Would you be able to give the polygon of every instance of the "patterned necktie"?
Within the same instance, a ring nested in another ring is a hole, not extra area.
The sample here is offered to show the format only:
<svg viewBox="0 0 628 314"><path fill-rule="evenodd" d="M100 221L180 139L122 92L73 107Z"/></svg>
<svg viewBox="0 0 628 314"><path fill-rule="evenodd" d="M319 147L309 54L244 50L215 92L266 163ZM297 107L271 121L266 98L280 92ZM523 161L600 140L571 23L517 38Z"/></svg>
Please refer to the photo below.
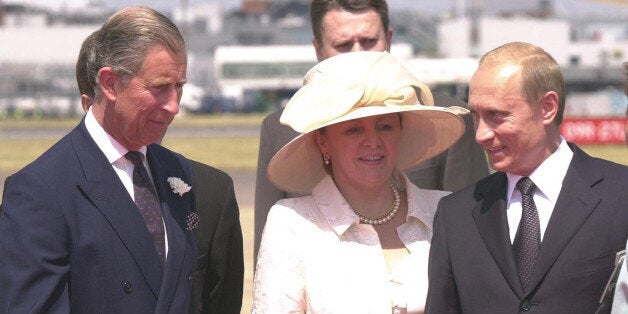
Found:
<svg viewBox="0 0 628 314"><path fill-rule="evenodd" d="M124 156L133 163L134 167L133 174L134 196L136 205L143 217L146 225L153 239L155 247L163 265L165 254L165 237L160 203L157 198L155 190L142 161L142 154L137 151L130 151Z"/></svg>
<svg viewBox="0 0 628 314"><path fill-rule="evenodd" d="M537 188L529 177L522 177L517 184L517 188L521 191L522 197L522 215L515 237L512 247L520 278L524 289L526 288L533 272L539 251L541 242L540 231L540 224L537 209L533 199L534 191Z"/></svg>

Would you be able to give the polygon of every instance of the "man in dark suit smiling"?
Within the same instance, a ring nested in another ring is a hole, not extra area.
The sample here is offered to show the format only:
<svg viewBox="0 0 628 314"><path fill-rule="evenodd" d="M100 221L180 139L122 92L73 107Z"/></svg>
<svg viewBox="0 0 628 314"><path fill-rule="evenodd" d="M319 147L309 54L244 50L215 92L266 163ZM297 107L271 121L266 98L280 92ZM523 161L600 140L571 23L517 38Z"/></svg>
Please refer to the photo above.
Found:
<svg viewBox="0 0 628 314"><path fill-rule="evenodd" d="M615 254L623 249L628 233L628 192L628 167L590 156L558 134L565 103L563 78L557 62L542 49L530 44L518 42L503 45L485 54L470 83L469 104L475 123L475 139L484 147L492 168L498 171L474 185L442 198L435 217L429 267L429 289L426 307L426 313L515 313L519 312L546 313L593 313L614 265Z"/></svg>

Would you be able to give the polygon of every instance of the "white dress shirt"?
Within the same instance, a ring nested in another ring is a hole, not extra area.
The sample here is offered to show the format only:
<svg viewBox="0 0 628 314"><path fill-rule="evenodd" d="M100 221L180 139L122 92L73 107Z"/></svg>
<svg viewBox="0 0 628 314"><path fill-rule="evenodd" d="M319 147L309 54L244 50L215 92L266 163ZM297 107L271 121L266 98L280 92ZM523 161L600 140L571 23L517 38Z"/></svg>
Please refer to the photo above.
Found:
<svg viewBox="0 0 628 314"><path fill-rule="evenodd" d="M404 175L407 192L408 212L405 223L397 228L400 239L410 253L389 272L378 235L373 226L359 223L359 218L351 209L335 185L331 177L327 176L314 188L312 195L281 200L271 208L262 237L255 275L253 293L253 313L395 313L399 310L409 313L423 313L428 286L427 270L433 218L439 199L451 192L422 190L413 185Z"/></svg>
<svg viewBox="0 0 628 314"><path fill-rule="evenodd" d="M133 163L124 156L129 150L123 146L106 132L96 120L93 114L91 105L85 117L85 124L88 132L97 145L111 164L114 170L129 194L129 195L134 202L133 172L134 168ZM146 159L147 146L143 146L138 150L141 154L143 163L151 180L153 179L151 171ZM165 249L166 259L168 251L168 240L166 227L164 222Z"/></svg>
<svg viewBox="0 0 628 314"><path fill-rule="evenodd" d="M538 213L539 217L541 236L542 240L557 200L561 190L563 181L573 156L573 153L567 144L564 138L561 137L561 142L557 150L551 155L538 167L533 171L529 177L537 187L533 197ZM511 242L514 242L515 235L522 215L522 206L521 204L522 196L520 192L516 187L517 182L523 177L513 174L507 173L508 183L508 189L507 194L508 204L507 215Z"/></svg>

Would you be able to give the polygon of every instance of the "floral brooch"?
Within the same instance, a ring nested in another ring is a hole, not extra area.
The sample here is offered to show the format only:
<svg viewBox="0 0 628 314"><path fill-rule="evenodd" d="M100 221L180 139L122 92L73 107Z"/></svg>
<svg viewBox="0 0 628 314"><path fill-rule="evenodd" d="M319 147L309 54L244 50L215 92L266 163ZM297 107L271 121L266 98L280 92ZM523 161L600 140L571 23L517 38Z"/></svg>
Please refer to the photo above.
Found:
<svg viewBox="0 0 628 314"><path fill-rule="evenodd" d="M173 193L177 194L181 196L191 190L191 186L190 186L181 179L177 177L168 177L167 180L168 181L173 192Z"/></svg>

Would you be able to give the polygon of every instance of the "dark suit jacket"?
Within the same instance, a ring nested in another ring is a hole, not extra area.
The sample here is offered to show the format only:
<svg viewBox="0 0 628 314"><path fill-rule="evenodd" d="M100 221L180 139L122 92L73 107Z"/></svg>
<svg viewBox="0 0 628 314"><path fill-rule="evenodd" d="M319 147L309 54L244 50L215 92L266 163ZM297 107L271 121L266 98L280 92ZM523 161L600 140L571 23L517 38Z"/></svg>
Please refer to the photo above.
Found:
<svg viewBox="0 0 628 314"><path fill-rule="evenodd" d="M446 151L407 170L406 173L411 182L423 189L427 189L451 191L456 191L476 182L489 174L489 170L482 147L475 142L473 122L470 115L465 115L466 130L460 140ZM282 109L271 114L264 119L261 129L255 192L255 214L254 255L257 256L262 233L269 210L280 199L297 196L278 189L270 182L266 176L268 164L275 153L291 140L299 134L288 126L280 124L279 119L283 111ZM441 93L433 93L434 101L437 105L446 107L453 106L467 107L465 102Z"/></svg>
<svg viewBox="0 0 628 314"><path fill-rule="evenodd" d="M0 216L0 286L4 290L0 295L0 313L190 313L192 301L192 276L196 254L196 243L192 231L186 230L188 214L193 210L193 191L180 196L172 192L167 181L167 177L178 177L187 182L192 182L189 166L183 157L158 145L148 146L147 157L161 204L168 237L168 254L166 263L162 266L142 217L114 170L89 135L83 122L35 161L11 177L11 181L5 188Z"/></svg>
<svg viewBox="0 0 628 314"><path fill-rule="evenodd" d="M513 313L529 311L533 313L594 313L605 285L613 269L615 254L623 249L628 233L628 192L628 167L591 157L571 144L574 155L544 235L538 260L528 288L524 291L520 282L511 247L506 210L507 179L505 173L496 173L472 186L445 197L440 201L435 218L429 265L429 289L425 313Z"/></svg>
<svg viewBox="0 0 628 314"><path fill-rule="evenodd" d="M195 313L240 313L242 302L244 265L243 260L243 241L239 218L239 211L234 192L233 182L230 176L222 171L198 162L189 160L193 176L193 185L196 211L199 216L199 225L194 231L196 235L198 253L196 267L194 272L193 291Z"/></svg>

